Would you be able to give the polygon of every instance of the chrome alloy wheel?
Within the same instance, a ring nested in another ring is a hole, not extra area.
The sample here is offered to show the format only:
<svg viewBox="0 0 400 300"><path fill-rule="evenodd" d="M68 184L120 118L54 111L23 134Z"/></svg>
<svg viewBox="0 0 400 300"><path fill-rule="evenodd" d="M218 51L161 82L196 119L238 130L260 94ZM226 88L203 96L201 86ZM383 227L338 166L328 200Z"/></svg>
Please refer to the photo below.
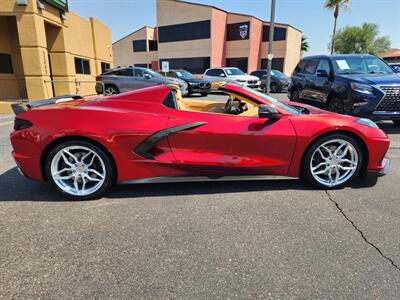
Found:
<svg viewBox="0 0 400 300"><path fill-rule="evenodd" d="M68 146L56 153L51 162L51 176L58 187L63 191L71 195L78 196L85 196L93 194L101 188L106 178L106 168L102 159L95 151L83 146Z"/></svg>
<svg viewBox="0 0 400 300"><path fill-rule="evenodd" d="M357 170L359 163L359 156L355 147L348 141L341 139L334 139L321 144L314 152L311 157L310 166L311 173L314 179L321 184L327 187L333 187L341 185L351 178Z"/></svg>

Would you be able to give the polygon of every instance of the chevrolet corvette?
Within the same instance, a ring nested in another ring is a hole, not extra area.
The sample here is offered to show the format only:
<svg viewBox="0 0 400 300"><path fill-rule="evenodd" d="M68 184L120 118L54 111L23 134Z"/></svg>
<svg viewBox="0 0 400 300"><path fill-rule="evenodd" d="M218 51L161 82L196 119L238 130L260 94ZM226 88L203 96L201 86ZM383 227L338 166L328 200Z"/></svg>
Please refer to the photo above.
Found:
<svg viewBox="0 0 400 300"><path fill-rule="evenodd" d="M249 88L232 83L217 86L227 100L200 100L183 98L177 86L155 86L96 100L85 99L78 96L69 96L12 106L16 115L14 129L10 136L13 148L13 156L21 173L31 179L49 182L58 190L73 199L82 200L100 198L114 183L140 183L215 180L248 180L282 177L303 179L318 188L327 189L340 188L370 171L382 176L388 173L390 163L386 156L389 146L389 139L373 121L324 111L301 103L281 102Z"/></svg>

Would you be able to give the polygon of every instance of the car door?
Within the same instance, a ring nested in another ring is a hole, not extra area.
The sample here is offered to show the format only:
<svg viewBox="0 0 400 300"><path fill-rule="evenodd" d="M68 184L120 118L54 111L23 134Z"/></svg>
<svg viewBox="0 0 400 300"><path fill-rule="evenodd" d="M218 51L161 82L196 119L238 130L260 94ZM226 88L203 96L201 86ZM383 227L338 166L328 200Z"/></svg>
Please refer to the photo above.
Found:
<svg viewBox="0 0 400 300"><path fill-rule="evenodd" d="M143 88L153 86L159 84L159 80L148 73L147 74L146 70L139 68L135 68L134 71L134 83L135 89Z"/></svg>
<svg viewBox="0 0 400 300"><path fill-rule="evenodd" d="M275 174L281 174L287 172L290 164L296 141L296 135L290 120L286 118L275 120L262 119L257 117L244 117L233 115L176 110L170 115L167 128L178 128L185 125L184 130L177 131L167 137L177 164L183 167L192 169L195 173L202 172L206 174L234 175Z"/></svg>
<svg viewBox="0 0 400 300"><path fill-rule="evenodd" d="M330 87L331 83L330 78L331 80L331 73L332 67L331 69L330 61L326 58L321 58L317 66L317 70L316 75L314 89L313 93L316 101L318 101L324 103L326 102Z"/></svg>
<svg viewBox="0 0 400 300"><path fill-rule="evenodd" d="M303 95L302 95L304 99L310 100L314 101L317 100L315 92L316 88L316 71L319 60L320 59L313 58L307 60L303 71L305 83L304 86Z"/></svg>
<svg viewBox="0 0 400 300"><path fill-rule="evenodd" d="M114 77L116 86L121 93L129 91L134 89L132 85L133 77L133 72L132 68L126 68L115 71L115 75Z"/></svg>

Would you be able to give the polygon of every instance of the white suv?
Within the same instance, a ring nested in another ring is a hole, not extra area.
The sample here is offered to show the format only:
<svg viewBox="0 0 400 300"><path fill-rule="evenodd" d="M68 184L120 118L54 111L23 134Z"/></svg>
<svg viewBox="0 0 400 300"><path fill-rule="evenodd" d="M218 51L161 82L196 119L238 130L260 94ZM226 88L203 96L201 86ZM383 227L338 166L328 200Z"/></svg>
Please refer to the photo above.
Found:
<svg viewBox="0 0 400 300"><path fill-rule="evenodd" d="M261 83L258 77L249 75L238 68L234 68L228 67L230 68L211 68L206 70L204 74L203 79L208 80L212 82L225 80L229 82L230 81L234 81L244 86L254 88L259 88Z"/></svg>

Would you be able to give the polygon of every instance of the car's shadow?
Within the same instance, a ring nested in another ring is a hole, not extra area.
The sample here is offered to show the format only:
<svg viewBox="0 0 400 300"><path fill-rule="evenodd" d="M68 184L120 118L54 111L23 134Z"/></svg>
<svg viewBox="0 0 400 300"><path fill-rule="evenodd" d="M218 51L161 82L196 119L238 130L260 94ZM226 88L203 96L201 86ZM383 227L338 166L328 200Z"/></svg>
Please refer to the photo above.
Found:
<svg viewBox="0 0 400 300"><path fill-rule="evenodd" d="M315 190L314 188L299 180L262 180L258 181L233 181L180 183L122 185L117 185L110 190L104 198L113 199L142 198L147 197L198 195L251 192L265 191L300 190ZM0 198L0 202L17 201L48 202L60 202L69 200L59 193L47 183L34 181L28 179L19 174L17 168L13 168L0 175L0 183L1 189ZM350 186L356 189L374 187L377 182L376 176L369 176L362 180L358 180Z"/></svg>

